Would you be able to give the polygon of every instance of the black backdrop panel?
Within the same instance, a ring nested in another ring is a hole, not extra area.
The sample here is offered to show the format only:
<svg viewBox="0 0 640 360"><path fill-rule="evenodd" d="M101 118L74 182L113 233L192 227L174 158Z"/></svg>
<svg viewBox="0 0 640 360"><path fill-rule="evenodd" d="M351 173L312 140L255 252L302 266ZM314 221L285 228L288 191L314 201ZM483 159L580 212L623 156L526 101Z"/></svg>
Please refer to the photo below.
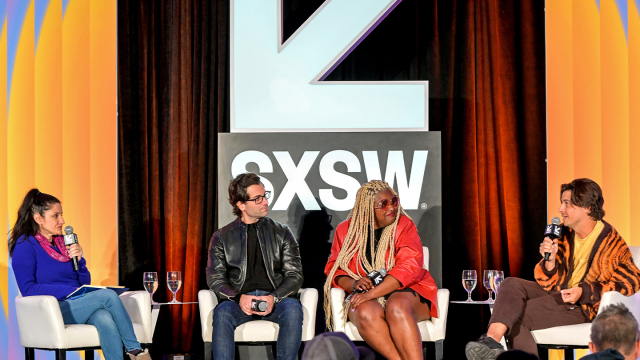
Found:
<svg viewBox="0 0 640 360"><path fill-rule="evenodd" d="M402 207L415 222L423 244L429 248L430 256L429 269L438 286L442 287L441 132L393 132L389 133L245 133L219 134L218 176L219 182L218 225L222 227L236 218L228 201L228 183L235 175L245 172L254 172L261 176L267 190L273 190L269 208L269 217L288 225L299 241L305 276L305 287L322 288L324 281L323 269L329 254L335 227L346 219L355 200L355 194L360 185L372 179L382 179L390 183L399 194Z"/></svg>

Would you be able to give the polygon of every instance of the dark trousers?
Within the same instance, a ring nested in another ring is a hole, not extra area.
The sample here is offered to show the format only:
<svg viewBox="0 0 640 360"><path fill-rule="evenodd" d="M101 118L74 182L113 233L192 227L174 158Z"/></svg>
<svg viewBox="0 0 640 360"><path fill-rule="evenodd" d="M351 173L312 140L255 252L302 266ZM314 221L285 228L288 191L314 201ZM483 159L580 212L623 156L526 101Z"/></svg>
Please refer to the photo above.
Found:
<svg viewBox="0 0 640 360"><path fill-rule="evenodd" d="M503 323L508 329L505 337L512 348L538 355L537 345L530 331L566 325L570 325L590 322L590 320L582 311L579 304L564 303L559 292L549 293L541 288L536 282L510 277L503 281L494 305L493 312L490 323Z"/></svg>

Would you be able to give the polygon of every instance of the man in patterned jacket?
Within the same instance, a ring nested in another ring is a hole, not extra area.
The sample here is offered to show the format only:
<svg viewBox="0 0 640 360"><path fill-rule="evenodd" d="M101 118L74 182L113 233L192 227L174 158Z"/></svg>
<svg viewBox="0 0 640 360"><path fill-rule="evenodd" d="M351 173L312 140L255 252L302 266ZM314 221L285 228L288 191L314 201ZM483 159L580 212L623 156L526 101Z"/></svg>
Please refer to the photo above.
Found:
<svg viewBox="0 0 640 360"><path fill-rule="evenodd" d="M591 322L597 313L602 294L608 291L616 291L628 296L640 290L640 271L633 261L629 248L618 232L609 224L601 219L604 215L602 191L598 184L588 179L577 179L561 186L561 204L558 210L562 217L564 226L561 237L555 240L545 238L540 247L540 254L550 253L548 260L542 259L534 268L535 282L516 278L506 278L502 284L495 303L487 334L481 336L479 340L467 344L465 351L469 360L494 359L505 349L498 343L504 335L511 347L537 355L537 346L529 331L559 326Z"/></svg>

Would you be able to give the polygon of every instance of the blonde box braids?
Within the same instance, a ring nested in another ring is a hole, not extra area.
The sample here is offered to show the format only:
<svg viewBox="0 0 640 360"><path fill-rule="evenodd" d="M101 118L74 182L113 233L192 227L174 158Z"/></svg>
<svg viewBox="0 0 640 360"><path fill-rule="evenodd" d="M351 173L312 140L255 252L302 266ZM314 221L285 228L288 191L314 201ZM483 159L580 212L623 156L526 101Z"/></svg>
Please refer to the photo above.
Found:
<svg viewBox="0 0 640 360"><path fill-rule="evenodd" d="M342 269L351 277L357 280L363 277L349 269L350 260L357 254L357 263L362 264L366 274L384 267L388 272L395 266L395 249L394 242L398 221L401 213L406 216L405 211L399 205L394 222L384 229L376 249L370 248L372 263L363 254L367 251L366 247L369 233L373 238L375 218L375 206L374 202L376 194L384 190L389 190L397 196L396 192L386 182L379 180L373 180L361 186L356 195L355 205L346 219L352 219L341 249L324 285L324 305L326 324L329 331L333 331L330 296L332 280L337 270ZM343 319L346 320L350 303L344 303L342 312ZM378 301L384 306L384 297L379 297ZM388 263L385 259L387 250L389 254Z"/></svg>

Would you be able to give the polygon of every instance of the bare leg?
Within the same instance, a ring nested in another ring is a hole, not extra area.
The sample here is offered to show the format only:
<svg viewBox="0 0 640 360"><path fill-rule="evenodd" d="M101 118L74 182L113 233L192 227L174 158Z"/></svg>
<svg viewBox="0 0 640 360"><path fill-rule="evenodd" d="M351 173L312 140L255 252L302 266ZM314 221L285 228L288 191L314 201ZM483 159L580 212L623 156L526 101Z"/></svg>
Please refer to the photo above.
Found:
<svg viewBox="0 0 640 360"><path fill-rule="evenodd" d="M500 342L502 338L507 331L508 330L507 326L501 323L497 322L491 324L487 332L487 336L493 338L496 342Z"/></svg>
<svg viewBox="0 0 640 360"><path fill-rule="evenodd" d="M363 303L354 311L349 311L349 320L355 325L363 339L375 350L387 359L392 360L400 360L401 358L392 339L389 331L389 327L385 319L385 313L381 305L374 299Z"/></svg>
<svg viewBox="0 0 640 360"><path fill-rule="evenodd" d="M389 325L391 336L397 349L402 359L408 360L413 359L422 359L422 344L420 332L417 324L418 322L430 319L430 310L428 305L420 302L420 298L418 296L408 292L399 292L391 295L386 303L385 313L387 322Z"/></svg>

